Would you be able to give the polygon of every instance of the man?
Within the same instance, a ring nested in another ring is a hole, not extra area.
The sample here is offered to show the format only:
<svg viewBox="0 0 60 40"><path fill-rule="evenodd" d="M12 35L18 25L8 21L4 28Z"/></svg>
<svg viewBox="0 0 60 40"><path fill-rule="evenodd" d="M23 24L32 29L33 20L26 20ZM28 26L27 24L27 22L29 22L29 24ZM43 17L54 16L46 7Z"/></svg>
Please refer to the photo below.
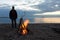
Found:
<svg viewBox="0 0 60 40"><path fill-rule="evenodd" d="M14 28L15 27L16 29L16 25L17 13L15 9L14 10L14 6L12 6L12 8L9 14L9 18L11 19L12 23L12 28ZM15 25L14 26L14 24L15 24Z"/></svg>

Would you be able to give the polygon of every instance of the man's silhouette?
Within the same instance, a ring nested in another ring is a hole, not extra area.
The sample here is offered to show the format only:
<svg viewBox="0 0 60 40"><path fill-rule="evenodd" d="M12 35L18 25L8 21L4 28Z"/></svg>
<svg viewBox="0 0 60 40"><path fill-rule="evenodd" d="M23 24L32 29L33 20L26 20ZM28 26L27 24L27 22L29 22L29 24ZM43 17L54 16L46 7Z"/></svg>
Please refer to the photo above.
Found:
<svg viewBox="0 0 60 40"><path fill-rule="evenodd" d="M15 9L14 10L14 6L12 6L12 10L10 11L9 16L12 22L12 28L14 28L15 27L16 29L16 25L17 13Z"/></svg>

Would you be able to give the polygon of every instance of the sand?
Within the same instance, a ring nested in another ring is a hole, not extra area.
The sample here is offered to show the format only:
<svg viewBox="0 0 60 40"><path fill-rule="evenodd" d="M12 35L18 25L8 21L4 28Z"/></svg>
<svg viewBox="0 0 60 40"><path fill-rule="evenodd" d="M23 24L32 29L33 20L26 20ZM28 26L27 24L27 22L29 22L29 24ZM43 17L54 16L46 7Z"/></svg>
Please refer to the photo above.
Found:
<svg viewBox="0 0 60 40"><path fill-rule="evenodd" d="M25 35L26 36L18 35L16 29L11 27L11 24L0 24L0 40L60 40L60 34L54 31L52 28L60 28L60 24L56 24L52 23L54 24L49 23L51 24L45 23L40 23L36 24L29 24L28 27L29 31L30 30L29 34ZM17 27L18 27L18 26L17 25Z"/></svg>

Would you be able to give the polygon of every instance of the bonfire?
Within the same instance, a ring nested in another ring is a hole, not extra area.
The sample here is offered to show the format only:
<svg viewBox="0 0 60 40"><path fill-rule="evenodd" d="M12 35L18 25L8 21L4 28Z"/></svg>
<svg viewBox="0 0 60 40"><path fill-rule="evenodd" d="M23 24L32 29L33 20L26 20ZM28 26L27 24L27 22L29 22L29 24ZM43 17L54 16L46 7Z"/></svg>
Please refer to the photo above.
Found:
<svg viewBox="0 0 60 40"><path fill-rule="evenodd" d="M19 34L23 35L27 35L28 33L28 29L27 31L29 20L27 20L23 21L23 22L19 27Z"/></svg>

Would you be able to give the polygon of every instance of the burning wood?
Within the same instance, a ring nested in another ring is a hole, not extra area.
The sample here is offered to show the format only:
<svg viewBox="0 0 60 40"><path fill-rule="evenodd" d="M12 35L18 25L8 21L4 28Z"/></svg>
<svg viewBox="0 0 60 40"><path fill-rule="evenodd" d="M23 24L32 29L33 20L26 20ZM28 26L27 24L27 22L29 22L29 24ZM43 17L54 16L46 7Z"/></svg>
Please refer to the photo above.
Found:
<svg viewBox="0 0 60 40"><path fill-rule="evenodd" d="M25 20L19 27L19 32L21 35L25 35L28 34L27 25L28 27L29 20Z"/></svg>

